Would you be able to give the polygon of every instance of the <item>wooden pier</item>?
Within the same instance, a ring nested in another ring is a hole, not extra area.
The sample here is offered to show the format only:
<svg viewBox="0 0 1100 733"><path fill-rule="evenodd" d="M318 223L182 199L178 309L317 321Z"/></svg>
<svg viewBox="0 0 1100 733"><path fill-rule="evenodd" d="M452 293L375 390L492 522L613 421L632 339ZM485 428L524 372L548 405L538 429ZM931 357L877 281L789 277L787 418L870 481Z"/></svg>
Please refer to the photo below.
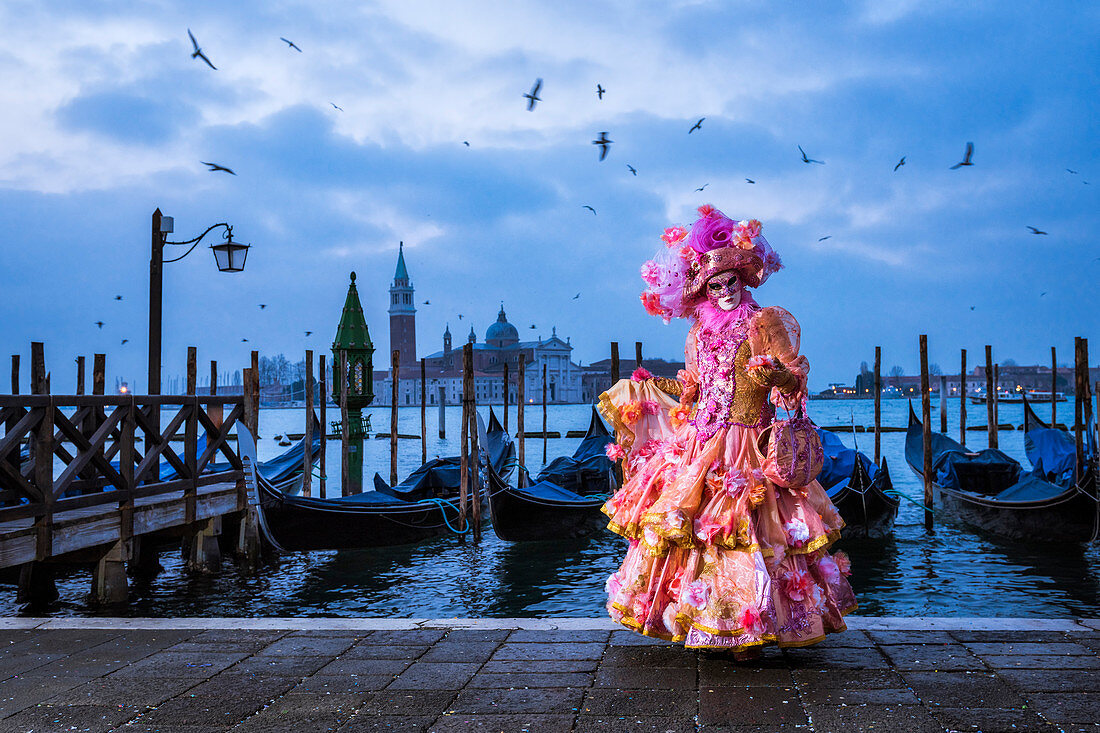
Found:
<svg viewBox="0 0 1100 733"><path fill-rule="evenodd" d="M0 569L22 565L20 591L25 600L34 603L36 589L51 588L49 563L94 562L93 600L106 603L126 600L126 563L139 562L161 542L182 540L191 569L206 571L219 565L218 542L224 516L239 520L248 507L242 461L227 439L245 413L245 396L31 395L0 395L0 423L7 427L0 441ZM170 444L178 436L184 437L182 450Z"/></svg>

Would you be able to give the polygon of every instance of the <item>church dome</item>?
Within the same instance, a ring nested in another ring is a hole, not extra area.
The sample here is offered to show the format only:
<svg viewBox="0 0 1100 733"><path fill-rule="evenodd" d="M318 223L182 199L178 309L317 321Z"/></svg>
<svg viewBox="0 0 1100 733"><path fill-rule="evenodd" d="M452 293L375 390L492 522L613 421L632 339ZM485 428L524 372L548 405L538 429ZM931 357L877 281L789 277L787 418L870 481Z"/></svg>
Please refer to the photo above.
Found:
<svg viewBox="0 0 1100 733"><path fill-rule="evenodd" d="M485 338L486 342L494 346L500 346L519 342L519 336L518 331L512 324L508 323L502 303L498 316L497 321L488 328Z"/></svg>

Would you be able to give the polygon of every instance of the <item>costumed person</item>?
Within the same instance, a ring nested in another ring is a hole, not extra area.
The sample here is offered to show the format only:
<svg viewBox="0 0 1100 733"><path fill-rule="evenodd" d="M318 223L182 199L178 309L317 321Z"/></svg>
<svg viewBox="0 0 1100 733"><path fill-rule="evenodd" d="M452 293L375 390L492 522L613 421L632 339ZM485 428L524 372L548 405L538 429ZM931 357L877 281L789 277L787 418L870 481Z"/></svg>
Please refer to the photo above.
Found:
<svg viewBox="0 0 1100 733"><path fill-rule="evenodd" d="M611 530L630 540L623 566L607 579L608 609L612 619L643 634L683 643L686 647L727 649L739 660L755 657L764 645L807 646L846 628L842 616L856 607L846 555L828 553L844 523L815 477L821 465L821 448L804 413L808 360L799 354L800 329L794 317L780 307L760 307L746 288L757 288L783 266L755 220L734 221L707 204L690 230L673 225L661 237L666 246L640 269L647 288L640 297L647 311L669 322L675 316L693 321L685 346L686 367L676 379L654 378L642 367L600 397L600 411L616 430L616 443L608 446L608 456L622 464L623 486L602 506ZM776 405L794 413L792 420L775 422Z"/></svg>

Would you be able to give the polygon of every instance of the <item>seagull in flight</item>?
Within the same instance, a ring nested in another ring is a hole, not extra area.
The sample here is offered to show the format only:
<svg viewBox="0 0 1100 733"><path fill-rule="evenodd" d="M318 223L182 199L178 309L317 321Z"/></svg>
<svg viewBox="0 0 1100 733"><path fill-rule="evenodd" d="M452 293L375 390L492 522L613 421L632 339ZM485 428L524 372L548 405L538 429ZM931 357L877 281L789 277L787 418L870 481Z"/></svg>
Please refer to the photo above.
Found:
<svg viewBox="0 0 1100 733"><path fill-rule="evenodd" d="M601 101L606 90L598 83L596 89L598 97Z"/></svg>
<svg viewBox="0 0 1100 733"><path fill-rule="evenodd" d="M532 112L538 102L543 100L538 96L542 85L542 79L538 78L529 93L523 95L528 101L527 110Z"/></svg>
<svg viewBox="0 0 1100 733"><path fill-rule="evenodd" d="M470 143L467 141L463 141L463 143L466 147L470 147Z"/></svg>
<svg viewBox="0 0 1100 733"><path fill-rule="evenodd" d="M303 51L294 43L290 40L280 36L280 40L288 44L289 48L296 50L300 53Z"/></svg>
<svg viewBox="0 0 1100 733"><path fill-rule="evenodd" d="M579 299L580 295L580 293L578 293L571 299L577 300L575 299Z"/></svg>
<svg viewBox="0 0 1100 733"><path fill-rule="evenodd" d="M898 163L897 163L893 169L895 173L901 166L905 165L906 161L906 156L902 156Z"/></svg>
<svg viewBox="0 0 1100 733"><path fill-rule="evenodd" d="M818 242L821 242L831 238L832 235L827 235L818 239Z"/></svg>
<svg viewBox="0 0 1100 733"><path fill-rule="evenodd" d="M1068 168L1064 169L1069 173L1075 175L1079 174L1077 173L1079 172Z"/></svg>
<svg viewBox="0 0 1100 733"><path fill-rule="evenodd" d="M121 340L121 344L119 345L125 345L130 340L125 338Z"/></svg>
<svg viewBox="0 0 1100 733"><path fill-rule="evenodd" d="M426 300L422 303L425 305L430 305L430 300Z"/></svg>
<svg viewBox="0 0 1100 733"><path fill-rule="evenodd" d="M226 172L232 175L237 175L233 170L227 167L220 165L216 163L200 161L203 164L209 166L209 171L214 172L221 171Z"/></svg>
<svg viewBox="0 0 1100 733"><path fill-rule="evenodd" d="M638 175L636 170L632 165L628 164L627 163L627 167L634 176Z"/></svg>
<svg viewBox="0 0 1100 733"><path fill-rule="evenodd" d="M1044 231L1039 230L1032 226L1028 225L1027 227L1031 232L1032 234L1039 235L1047 235L1048 233Z"/></svg>
<svg viewBox="0 0 1100 733"><path fill-rule="evenodd" d="M104 325L105 325L103 321L97 321L93 323L99 327L100 331Z"/></svg>
<svg viewBox="0 0 1100 733"><path fill-rule="evenodd" d="M584 205L583 208L589 209L594 215L598 215L596 211L592 206L588 205Z"/></svg>
<svg viewBox="0 0 1100 733"><path fill-rule="evenodd" d="M690 134L696 130L701 130L701 125L705 118L706 117L702 117L690 128L688 134Z"/></svg>
<svg viewBox="0 0 1100 733"><path fill-rule="evenodd" d="M809 158L799 144L798 148L801 154L801 158L802 162L809 164L811 163L824 164L824 161Z"/></svg>
<svg viewBox="0 0 1100 733"><path fill-rule="evenodd" d="M343 112L343 108L339 107L339 106L332 102L330 102L330 104L335 110Z"/></svg>
<svg viewBox="0 0 1100 733"><path fill-rule="evenodd" d="M745 178L746 182L750 184L755 184L755 182L754 180L749 178Z"/></svg>
<svg viewBox="0 0 1100 733"><path fill-rule="evenodd" d="M702 192L708 185L709 187L709 182L705 183L702 187L695 189L695 192Z"/></svg>
<svg viewBox="0 0 1100 733"><path fill-rule="evenodd" d="M458 317L460 320L463 319L463 314L458 314Z"/></svg>
<svg viewBox="0 0 1100 733"><path fill-rule="evenodd" d="M264 310L266 308L266 304L259 304L259 308L262 310Z"/></svg>
<svg viewBox="0 0 1100 733"><path fill-rule="evenodd" d="M534 324L532 324L528 327L531 329L535 329L536 327L536 325Z"/></svg>
<svg viewBox="0 0 1100 733"><path fill-rule="evenodd" d="M312 335L313 331L308 330L304 332L305 336L305 337L309 337Z"/></svg>
<svg viewBox="0 0 1100 733"><path fill-rule="evenodd" d="M600 145L600 154L599 161L603 161L608 154L610 145L613 141L607 138L607 131L599 132L599 138L592 141L592 144Z"/></svg>
<svg viewBox="0 0 1100 733"><path fill-rule="evenodd" d="M972 306L974 305L970 306L970 310L973 311L975 310L976 306Z"/></svg>
<svg viewBox="0 0 1100 733"><path fill-rule="evenodd" d="M966 145L964 160L950 167L951 171L963 166L972 166L973 164L971 160L973 154L974 146L972 142L968 142Z"/></svg>
<svg viewBox="0 0 1100 733"><path fill-rule="evenodd" d="M114 298L114 300L119 301L123 300L123 296L121 295L116 295Z"/></svg>
<svg viewBox="0 0 1100 733"><path fill-rule="evenodd" d="M242 344L244 342L248 342L248 339L246 338L242 338L241 340Z"/></svg>
<svg viewBox="0 0 1100 733"><path fill-rule="evenodd" d="M201 58L212 70L218 70L205 55L202 51L190 30L188 29L188 35L192 43L194 51L191 55L192 58Z"/></svg>

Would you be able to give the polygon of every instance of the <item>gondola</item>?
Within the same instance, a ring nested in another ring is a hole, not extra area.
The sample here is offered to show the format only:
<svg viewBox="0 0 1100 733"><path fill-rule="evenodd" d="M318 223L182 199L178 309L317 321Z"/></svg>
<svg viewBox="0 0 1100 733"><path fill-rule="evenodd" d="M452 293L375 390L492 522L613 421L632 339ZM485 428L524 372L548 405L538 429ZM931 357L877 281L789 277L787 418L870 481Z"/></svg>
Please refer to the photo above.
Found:
<svg viewBox="0 0 1100 733"><path fill-rule="evenodd" d="M594 409L589 427L580 445L571 457L561 457L554 460L536 478L533 484L521 488L508 485L507 479L492 469L487 470L487 496L493 529L499 538L506 541L539 541L573 539L594 535L604 530L607 521L600 509L610 491L611 462L606 456L605 447L613 438Z"/></svg>
<svg viewBox="0 0 1100 733"><path fill-rule="evenodd" d="M590 424L582 441L572 456L562 456L551 461L535 478L535 484L547 482L579 495L609 494L612 487L612 463L605 453L608 444L614 442L614 436L607 430L594 405L591 414Z"/></svg>
<svg viewBox="0 0 1100 733"><path fill-rule="evenodd" d="M977 528L1007 539L1042 541L1057 543L1082 543L1094 540L1098 516L1097 503L1093 495L1074 486L1062 487L1044 479L1039 471L1025 472L1019 463L996 448L973 452L945 435L933 431L931 445L935 504L946 514L957 518ZM923 479L923 448L922 425L911 406L905 446L906 460L914 472Z"/></svg>
<svg viewBox="0 0 1100 733"><path fill-rule="evenodd" d="M401 482L391 487L377 472L373 480L376 492L407 501L413 501L432 498L454 499L459 496L460 473L460 457L454 456L433 459L422 465ZM506 481L516 468L516 450L513 440L505 431L490 407L489 425L479 439L479 452Z"/></svg>
<svg viewBox="0 0 1100 733"><path fill-rule="evenodd" d="M872 459L861 452L846 447L837 436L829 431L817 428L822 441L824 460L818 479L846 523L841 536L845 538L882 538L891 534L901 500L895 495L885 459L877 467Z"/></svg>
<svg viewBox="0 0 1100 733"><path fill-rule="evenodd" d="M1031 406L1030 401L1025 399L1024 410L1025 452L1035 471L1048 481L1059 486L1068 487L1077 482L1083 490L1094 494L1097 481L1095 460L1096 450L1096 438L1094 424L1089 410L1083 417L1087 426L1083 438L1084 453L1078 466L1075 436L1067 430L1049 425L1036 415Z"/></svg>
<svg viewBox="0 0 1100 733"><path fill-rule="evenodd" d="M442 535L458 527L459 509L456 503L434 499L408 501L375 491L350 496L327 499L302 497L286 494L257 472L245 471L257 508L261 531L266 541L279 551L339 550L411 544ZM255 465L255 445L246 428L239 428L240 453Z"/></svg>

